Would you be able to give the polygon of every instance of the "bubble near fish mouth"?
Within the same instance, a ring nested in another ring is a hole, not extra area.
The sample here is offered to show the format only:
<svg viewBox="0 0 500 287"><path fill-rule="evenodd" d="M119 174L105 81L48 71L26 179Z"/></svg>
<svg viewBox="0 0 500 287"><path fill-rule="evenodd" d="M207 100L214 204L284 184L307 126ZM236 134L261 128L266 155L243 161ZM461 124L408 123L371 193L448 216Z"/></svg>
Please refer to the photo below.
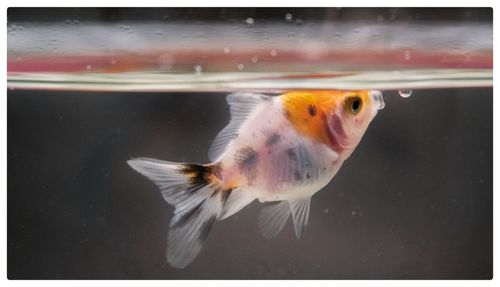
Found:
<svg viewBox="0 0 500 287"><path fill-rule="evenodd" d="M370 95L373 101L376 105L378 105L377 109L380 110L382 110L385 106L385 104L381 91L375 90L374 91L370 91Z"/></svg>

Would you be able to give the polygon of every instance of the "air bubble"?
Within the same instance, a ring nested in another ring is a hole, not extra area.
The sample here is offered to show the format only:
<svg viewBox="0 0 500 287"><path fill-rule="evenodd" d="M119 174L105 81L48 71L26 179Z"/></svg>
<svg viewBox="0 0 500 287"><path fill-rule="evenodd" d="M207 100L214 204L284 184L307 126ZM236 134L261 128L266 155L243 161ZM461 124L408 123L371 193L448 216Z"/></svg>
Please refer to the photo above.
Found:
<svg viewBox="0 0 500 287"><path fill-rule="evenodd" d="M224 52L225 54L229 54L231 50L229 47L224 47Z"/></svg>
<svg viewBox="0 0 500 287"><path fill-rule="evenodd" d="M242 64L238 64L237 68L239 69L237 70L241 70L240 71L244 69L244 65Z"/></svg>
<svg viewBox="0 0 500 287"><path fill-rule="evenodd" d="M255 56L251 58L251 62L253 63L257 63L258 62L258 58Z"/></svg>
<svg viewBox="0 0 500 287"><path fill-rule="evenodd" d="M245 22L247 25L254 25L254 19L250 17L246 19Z"/></svg>
<svg viewBox="0 0 500 287"><path fill-rule="evenodd" d="M404 98L406 98L410 97L413 91L408 89L401 89L403 90L399 90L399 95Z"/></svg>
<svg viewBox="0 0 500 287"><path fill-rule="evenodd" d="M194 68L194 69L197 74L201 74L202 72L202 66L198 65L197 64Z"/></svg>
<svg viewBox="0 0 500 287"><path fill-rule="evenodd" d="M291 22L293 19L293 15L291 13L287 13L285 16L286 23L287 22Z"/></svg>
<svg viewBox="0 0 500 287"><path fill-rule="evenodd" d="M275 57L277 55L277 51L274 49L270 51L270 55L273 57Z"/></svg>

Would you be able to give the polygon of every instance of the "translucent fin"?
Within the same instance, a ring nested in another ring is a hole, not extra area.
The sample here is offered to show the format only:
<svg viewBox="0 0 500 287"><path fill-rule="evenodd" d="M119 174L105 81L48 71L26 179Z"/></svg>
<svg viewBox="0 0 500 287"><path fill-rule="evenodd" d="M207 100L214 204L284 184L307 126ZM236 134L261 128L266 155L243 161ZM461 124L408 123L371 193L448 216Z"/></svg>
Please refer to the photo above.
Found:
<svg viewBox="0 0 500 287"><path fill-rule="evenodd" d="M271 202L266 205L261 212L259 218L259 228L263 236L267 238L271 238L276 236L282 229L291 213L290 204L286 201L279 202Z"/></svg>
<svg viewBox="0 0 500 287"><path fill-rule="evenodd" d="M222 220L236 213L246 206L252 202L255 198L251 193L246 190L241 188L237 188L232 191L227 200L222 211L220 218L217 220Z"/></svg>
<svg viewBox="0 0 500 287"><path fill-rule="evenodd" d="M296 237L300 239L303 235L306 224L307 225L308 221L310 205L310 197L306 198L292 200L289 200L290 207L292 211L292 216L293 218Z"/></svg>
<svg viewBox="0 0 500 287"><path fill-rule="evenodd" d="M186 187L188 184L188 178L185 174L180 172L181 164L172 162L164 161L148 158L138 158L127 161L130 166L138 172L147 177L157 185L161 191L163 197L169 204L176 205L185 200L188 196L186 191Z"/></svg>
<svg viewBox="0 0 500 287"><path fill-rule="evenodd" d="M216 219L219 215L223 205L222 193L215 191L209 186L203 186L199 192L209 194L200 202L193 200L196 204L180 210L176 209L175 215L170 224L170 230L168 236L168 240L167 259L168 263L174 267L183 268L193 261L201 250L202 246L208 235ZM216 192L216 196L210 196Z"/></svg>
<svg viewBox="0 0 500 287"><path fill-rule="evenodd" d="M212 143L209 152L209 159L212 161L216 161L226 148L229 143L236 137L241 126L253 113L260 104L271 102L272 97L260 94L246 93L235 93L227 95L227 101L230 107L231 120L227 126L222 130L218 134Z"/></svg>
<svg viewBox="0 0 500 287"><path fill-rule="evenodd" d="M176 207L171 223L168 237L167 262L174 267L183 268L192 262L201 249L204 242L214 222L220 215L229 193L220 189L218 182L210 182L206 180L213 180L212 171L213 165L181 164L144 158L140 158L127 161L130 166L153 181L160 189L165 200Z"/></svg>

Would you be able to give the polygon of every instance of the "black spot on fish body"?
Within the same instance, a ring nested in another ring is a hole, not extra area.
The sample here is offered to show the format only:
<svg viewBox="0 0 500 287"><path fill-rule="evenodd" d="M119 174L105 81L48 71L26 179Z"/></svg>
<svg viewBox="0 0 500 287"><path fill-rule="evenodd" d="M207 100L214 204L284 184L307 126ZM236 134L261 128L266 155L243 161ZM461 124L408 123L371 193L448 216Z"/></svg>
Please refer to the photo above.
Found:
<svg viewBox="0 0 500 287"><path fill-rule="evenodd" d="M317 113L317 109L315 105L310 104L309 106L308 104L308 111L311 116L315 116Z"/></svg>
<svg viewBox="0 0 500 287"><path fill-rule="evenodd" d="M309 179L311 178L311 173L309 172L306 173L306 178Z"/></svg>
<svg viewBox="0 0 500 287"><path fill-rule="evenodd" d="M240 167L245 167L252 166L256 164L258 160L258 153L251 147L245 147L238 150L235 155L235 161L237 162Z"/></svg>
<svg viewBox="0 0 500 287"><path fill-rule="evenodd" d="M290 159L295 161L297 160L297 156L293 148L291 148L286 151L286 152L288 156Z"/></svg>
<svg viewBox="0 0 500 287"><path fill-rule="evenodd" d="M245 147L238 150L235 155L235 160L241 172L246 176L250 185L254 181L257 175L257 166L259 159L259 154L251 147Z"/></svg>
<svg viewBox="0 0 500 287"><path fill-rule="evenodd" d="M268 137L265 143L266 146L269 147L274 145L279 142L280 138L280 135L276 133L273 133L272 135Z"/></svg>

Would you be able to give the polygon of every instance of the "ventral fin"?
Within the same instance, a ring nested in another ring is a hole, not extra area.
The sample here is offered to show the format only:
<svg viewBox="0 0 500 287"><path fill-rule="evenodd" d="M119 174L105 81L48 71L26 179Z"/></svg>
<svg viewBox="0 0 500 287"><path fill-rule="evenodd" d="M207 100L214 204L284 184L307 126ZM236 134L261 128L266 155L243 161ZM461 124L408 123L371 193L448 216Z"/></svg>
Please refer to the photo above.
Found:
<svg viewBox="0 0 500 287"><path fill-rule="evenodd" d="M227 101L230 107L231 120L227 126L222 130L218 134L212 143L209 152L209 159L212 161L216 161L226 149L227 145L237 136L240 128L247 119L260 107L265 104L270 104L272 97L260 94L248 93L232 93L227 96Z"/></svg>

